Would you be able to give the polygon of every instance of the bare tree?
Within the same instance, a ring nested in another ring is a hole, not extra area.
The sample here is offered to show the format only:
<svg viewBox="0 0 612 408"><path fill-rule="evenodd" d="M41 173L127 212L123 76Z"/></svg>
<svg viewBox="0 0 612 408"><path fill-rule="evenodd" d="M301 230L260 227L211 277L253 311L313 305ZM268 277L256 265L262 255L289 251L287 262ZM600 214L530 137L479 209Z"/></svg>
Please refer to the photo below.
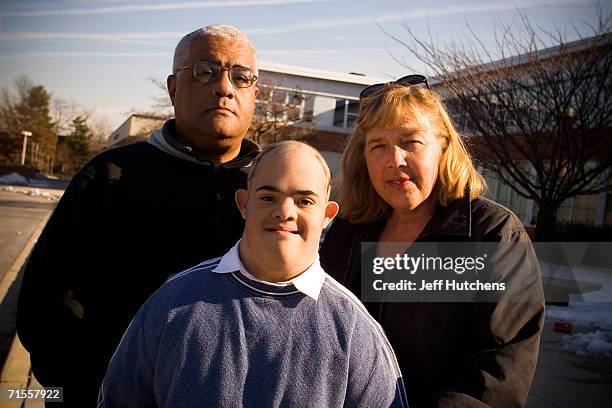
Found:
<svg viewBox="0 0 612 408"><path fill-rule="evenodd" d="M90 148L93 153L97 154L101 152L105 149L108 136L112 133L113 128L109 121L104 118L96 117L90 120L90 128L92 136L90 143Z"/></svg>
<svg viewBox="0 0 612 408"><path fill-rule="evenodd" d="M475 33L463 44L453 43L438 47L430 34L427 40L419 38L410 30L407 22L402 23L408 35L407 40L387 34L427 66L442 83L442 91L448 106L463 132L470 136L468 141L481 164L523 197L534 200L538 207L534 239L544 241L552 239L558 209L565 200L580 195L598 194L612 188L609 171L612 165L611 133L612 117L612 49L612 16L604 16L600 9L597 26L591 27L587 37L574 28L578 41L568 42L564 31L549 32L534 28L525 15L519 12L521 31L507 25L495 30L496 49L490 51Z"/></svg>
<svg viewBox="0 0 612 408"><path fill-rule="evenodd" d="M55 133L59 135L64 135L69 134L72 130L72 120L78 116L89 119L93 116L93 110L86 109L75 101L73 100L68 100L56 97L51 100L50 114L53 120Z"/></svg>
<svg viewBox="0 0 612 408"><path fill-rule="evenodd" d="M154 102L149 110L142 111L142 110L133 112L135 113L167 119L174 117L174 113L172 103L167 89L165 80L150 77L149 80L158 88L159 92L158 94L151 96Z"/></svg>
<svg viewBox="0 0 612 408"><path fill-rule="evenodd" d="M54 160L54 172L60 175L70 177L74 175L81 167L84 164L96 155L103 151L106 146L106 139L112 130L111 126L106 119L97 117L90 111L85 110L76 104L76 110L69 109L68 111L75 113L81 111L88 112L89 116L82 116L77 114L72 117L70 124L62 128L59 134L57 148ZM65 118L71 117L65 113L58 114L58 117ZM67 105L72 107L72 103Z"/></svg>
<svg viewBox="0 0 612 408"><path fill-rule="evenodd" d="M267 84L259 84L259 89L254 116L247 137L261 145L265 145L284 140L299 139L305 136L312 130L312 117L304 109L304 103L307 97L297 89L282 89L278 86Z"/></svg>

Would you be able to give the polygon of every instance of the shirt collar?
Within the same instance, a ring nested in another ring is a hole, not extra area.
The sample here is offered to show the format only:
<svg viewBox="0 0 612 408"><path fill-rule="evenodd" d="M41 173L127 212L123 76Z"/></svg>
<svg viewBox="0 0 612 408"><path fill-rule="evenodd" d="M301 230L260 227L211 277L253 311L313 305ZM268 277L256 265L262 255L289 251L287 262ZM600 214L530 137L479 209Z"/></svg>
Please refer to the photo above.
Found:
<svg viewBox="0 0 612 408"><path fill-rule="evenodd" d="M251 279L267 285L276 286L283 286L287 284L293 284L297 290L311 298L317 300L325 279L325 273L320 265L318 253L313 264L301 274L287 282L277 284L260 280L252 276L246 269L242 263L239 256L239 249L240 239L221 259L218 265L212 271L216 273L229 273L239 271L244 275Z"/></svg>

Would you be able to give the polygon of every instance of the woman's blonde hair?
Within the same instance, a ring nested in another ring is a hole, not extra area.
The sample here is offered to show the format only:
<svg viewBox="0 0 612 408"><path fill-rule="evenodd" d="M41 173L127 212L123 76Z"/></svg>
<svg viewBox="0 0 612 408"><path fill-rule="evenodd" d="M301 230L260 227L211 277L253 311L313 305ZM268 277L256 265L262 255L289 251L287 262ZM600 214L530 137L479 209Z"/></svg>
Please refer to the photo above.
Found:
<svg viewBox="0 0 612 408"><path fill-rule="evenodd" d="M470 186L470 199L474 199L485 190L486 184L483 178L477 171L461 137L456 130L442 102L436 93L422 86L404 86L391 83L387 84L384 88L361 100L357 123L342 157L342 174L340 207L343 218L355 223L368 222L382 216L388 216L391 211L391 206L379 197L370 180L365 159L365 140L367 132L376 127L390 129L398 128L407 121L418 124L422 129L428 129L427 120L437 138L443 140L436 185L432 193L437 195L437 202L444 207L454 200L463 197L466 187Z"/></svg>

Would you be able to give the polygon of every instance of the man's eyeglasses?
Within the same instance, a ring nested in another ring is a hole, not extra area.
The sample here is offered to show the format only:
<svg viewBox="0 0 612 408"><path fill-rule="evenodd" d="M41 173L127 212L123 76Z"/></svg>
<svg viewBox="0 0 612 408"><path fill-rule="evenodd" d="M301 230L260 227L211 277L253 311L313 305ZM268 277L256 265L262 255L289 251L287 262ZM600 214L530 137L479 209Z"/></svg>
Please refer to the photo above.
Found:
<svg viewBox="0 0 612 408"><path fill-rule="evenodd" d="M417 74L413 74L398 79L398 80L386 83L380 83L371 85L367 87L362 90L359 96L360 100L383 88L388 84L396 84L406 86L412 86L416 85L423 84L429 89L430 89L429 85L425 76Z"/></svg>
<svg viewBox="0 0 612 408"><path fill-rule="evenodd" d="M228 69L227 68L223 68L216 63L211 61L199 61L191 65L190 65L177 69L176 72L190 68L193 68L193 74L194 78L205 84L215 81L223 71L228 71L229 75L229 79L235 88L248 88L256 82L257 76L248 68L241 66L234 66Z"/></svg>

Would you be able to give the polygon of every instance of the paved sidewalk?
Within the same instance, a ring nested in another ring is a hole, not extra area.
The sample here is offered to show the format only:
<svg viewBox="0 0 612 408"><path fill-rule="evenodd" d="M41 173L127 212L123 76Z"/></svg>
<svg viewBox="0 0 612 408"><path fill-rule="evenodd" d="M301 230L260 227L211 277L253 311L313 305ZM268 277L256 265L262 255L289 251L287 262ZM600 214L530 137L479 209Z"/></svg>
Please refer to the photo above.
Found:
<svg viewBox="0 0 612 408"><path fill-rule="evenodd" d="M602 358L587 357L579 356L574 352L564 349L560 343L564 335L553 331L553 324L558 319L546 319L541 340L539 362L526 406L528 408L597 408L610 405L612 398L612 361ZM574 332L581 332L586 328L581 328L574 325Z"/></svg>
<svg viewBox="0 0 612 408"><path fill-rule="evenodd" d="M0 378L0 387L7 389L16 389L20 390L29 389L42 389L42 387L31 373L29 354L23 347L20 342L18 336L15 336ZM0 402L0 408L44 408L44 402L41 400L17 400L9 402Z"/></svg>

